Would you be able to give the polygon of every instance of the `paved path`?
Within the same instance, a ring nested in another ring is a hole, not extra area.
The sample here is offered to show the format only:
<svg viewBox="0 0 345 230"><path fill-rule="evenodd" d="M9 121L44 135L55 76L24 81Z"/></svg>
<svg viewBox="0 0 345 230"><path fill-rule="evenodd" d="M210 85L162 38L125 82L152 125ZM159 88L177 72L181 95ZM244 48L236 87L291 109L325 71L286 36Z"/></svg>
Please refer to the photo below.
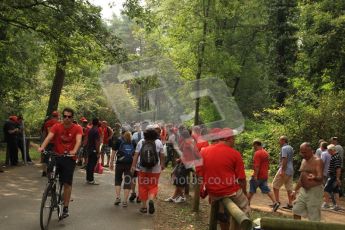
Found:
<svg viewBox="0 0 345 230"><path fill-rule="evenodd" d="M153 216L148 214L142 214L138 212L139 204L131 203L125 208L113 205L114 199L114 174L106 169L103 175L96 175L96 179L101 185L89 185L85 184L85 171L77 168L74 175L74 180L72 196L73 202L70 203L70 216L62 221L58 222L56 213L53 213L50 229L65 230L99 230L114 229L137 230L144 230L153 229ZM41 198L47 179L41 177L40 172L39 165L30 165L6 169L4 173L0 173L0 230L39 230L39 214Z"/></svg>

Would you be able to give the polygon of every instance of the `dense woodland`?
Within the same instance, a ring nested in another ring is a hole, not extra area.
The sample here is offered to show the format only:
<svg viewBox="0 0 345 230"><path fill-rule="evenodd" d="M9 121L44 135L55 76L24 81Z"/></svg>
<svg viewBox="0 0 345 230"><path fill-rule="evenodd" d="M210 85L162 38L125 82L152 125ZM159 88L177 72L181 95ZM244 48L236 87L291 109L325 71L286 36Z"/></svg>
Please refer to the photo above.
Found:
<svg viewBox="0 0 345 230"><path fill-rule="evenodd" d="M82 115L90 118L98 116L113 123L118 119L103 93L99 78L105 65L125 63L151 57L162 57L171 60L180 81L187 81L215 77L223 80L237 103L246 120L244 132L238 137L237 148L243 152L248 165L251 160L251 141L255 138L261 138L274 157L279 153L277 141L280 135L286 134L296 150L303 141L310 141L316 147L318 139L338 136L341 144L345 145L345 0L249 0L245 1L229 0L145 0L145 4L140 5L138 0L126 0L122 17L115 16L108 22L102 21L99 8L83 0L2 0L0 6L0 117L3 122L10 114L23 114L29 135L36 135L46 115L59 108L70 106L76 109L78 117ZM130 100L136 99L139 111L149 110L145 91L156 87L157 81L154 75L146 79L127 81L128 92L135 92ZM196 101L198 116L194 123L206 123L218 118L211 100L201 98ZM123 96L120 91L114 93L121 101ZM272 157L274 164L279 160Z"/></svg>

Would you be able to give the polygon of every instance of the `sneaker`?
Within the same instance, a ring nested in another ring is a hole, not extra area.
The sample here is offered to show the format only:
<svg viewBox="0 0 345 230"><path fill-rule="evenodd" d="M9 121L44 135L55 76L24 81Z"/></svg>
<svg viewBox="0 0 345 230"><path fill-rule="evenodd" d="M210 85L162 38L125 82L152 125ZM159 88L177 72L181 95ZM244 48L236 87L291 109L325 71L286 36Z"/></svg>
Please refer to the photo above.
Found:
<svg viewBox="0 0 345 230"><path fill-rule="evenodd" d="M325 202L324 202L321 207L321 208L325 209L329 209L330 207L330 205Z"/></svg>
<svg viewBox="0 0 345 230"><path fill-rule="evenodd" d="M115 199L114 205L119 205L121 203L121 199L120 198L116 198L116 201Z"/></svg>
<svg viewBox="0 0 345 230"><path fill-rule="evenodd" d="M273 204L272 208L273 212L276 212L278 209L280 205L280 202L277 202Z"/></svg>
<svg viewBox="0 0 345 230"><path fill-rule="evenodd" d="M151 214L153 214L155 211L154 203L151 199L149 202L149 207L148 212Z"/></svg>
<svg viewBox="0 0 345 230"><path fill-rule="evenodd" d="M147 213L147 208L145 207L143 207L139 209L139 212L143 213Z"/></svg>
<svg viewBox="0 0 345 230"><path fill-rule="evenodd" d="M97 182L93 180L94 181L87 181L87 184L92 185L99 185L99 183L97 183Z"/></svg>
<svg viewBox="0 0 345 230"><path fill-rule="evenodd" d="M62 217L61 215L62 219L63 219L68 217L69 215L69 213L68 208L64 207L63 210Z"/></svg>
<svg viewBox="0 0 345 230"><path fill-rule="evenodd" d="M176 198L170 197L164 200L166 202L174 202L174 199Z"/></svg>
<svg viewBox="0 0 345 230"><path fill-rule="evenodd" d="M281 208L288 210L292 210L293 206L293 205L288 204L285 206Z"/></svg>
<svg viewBox="0 0 345 230"><path fill-rule="evenodd" d="M337 205L334 205L331 209L331 210L338 211L342 210L342 208Z"/></svg>
<svg viewBox="0 0 345 230"><path fill-rule="evenodd" d="M130 198L129 196L129 201L132 202L134 201L136 197L136 193L131 193Z"/></svg>
<svg viewBox="0 0 345 230"><path fill-rule="evenodd" d="M174 201L172 202L177 203L181 203L185 201L182 196L178 196L172 200Z"/></svg>
<svg viewBox="0 0 345 230"><path fill-rule="evenodd" d="M128 205L128 203L126 202L122 202L122 207L127 207Z"/></svg>

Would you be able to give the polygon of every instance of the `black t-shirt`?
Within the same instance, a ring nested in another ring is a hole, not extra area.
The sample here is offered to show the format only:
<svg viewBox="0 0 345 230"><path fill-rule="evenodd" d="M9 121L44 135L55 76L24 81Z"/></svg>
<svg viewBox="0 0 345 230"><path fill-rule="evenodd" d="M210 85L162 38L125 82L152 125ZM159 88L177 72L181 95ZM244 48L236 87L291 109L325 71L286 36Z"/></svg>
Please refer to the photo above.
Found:
<svg viewBox="0 0 345 230"><path fill-rule="evenodd" d="M88 150L96 150L96 144L99 139L100 139L99 130L97 126L93 126L89 131L88 134L88 138L87 136L88 140L87 145Z"/></svg>
<svg viewBox="0 0 345 230"><path fill-rule="evenodd" d="M16 140L17 136L17 133L16 132L12 134L9 133L10 130L13 130L17 128L17 127L16 123L15 123L11 121L6 121L3 128L5 142L6 141Z"/></svg>

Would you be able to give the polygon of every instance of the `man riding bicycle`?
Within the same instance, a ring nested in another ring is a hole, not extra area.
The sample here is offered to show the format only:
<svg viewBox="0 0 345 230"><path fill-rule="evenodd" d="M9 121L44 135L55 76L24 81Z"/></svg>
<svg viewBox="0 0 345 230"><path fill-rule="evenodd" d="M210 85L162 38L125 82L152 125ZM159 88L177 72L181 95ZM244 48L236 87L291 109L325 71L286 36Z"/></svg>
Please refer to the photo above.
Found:
<svg viewBox="0 0 345 230"><path fill-rule="evenodd" d="M82 127L73 123L74 110L70 108L65 108L63 111L63 121L56 124L51 128L47 136L38 150L40 153L44 150L52 139L54 143L54 147L53 151L58 155L71 155L74 157L59 157L56 162L57 166L57 170L60 176L60 180L64 186L64 205L62 217L65 218L69 216L68 207L71 195L73 178L74 171L76 163L76 154L81 144L82 134Z"/></svg>

